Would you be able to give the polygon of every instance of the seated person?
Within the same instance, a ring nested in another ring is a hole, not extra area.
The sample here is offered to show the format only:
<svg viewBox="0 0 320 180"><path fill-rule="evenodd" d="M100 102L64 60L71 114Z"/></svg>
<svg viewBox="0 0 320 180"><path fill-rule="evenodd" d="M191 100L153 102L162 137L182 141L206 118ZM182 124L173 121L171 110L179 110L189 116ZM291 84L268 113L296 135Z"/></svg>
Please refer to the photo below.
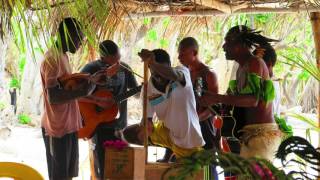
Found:
<svg viewBox="0 0 320 180"><path fill-rule="evenodd" d="M157 145L171 149L178 158L189 156L195 152L202 150L202 147L205 143L203 139L196 109L196 103L189 71L186 67L180 66L173 68L171 66L170 57L166 51L160 49L156 49L152 51L142 50L139 54L143 61L148 62L151 73L151 77L148 84L148 102L147 106L148 118L148 132L149 138L152 144ZM134 125L124 130L124 138L130 143L143 144L144 134L144 127L140 125ZM153 121L154 114L158 121Z"/></svg>

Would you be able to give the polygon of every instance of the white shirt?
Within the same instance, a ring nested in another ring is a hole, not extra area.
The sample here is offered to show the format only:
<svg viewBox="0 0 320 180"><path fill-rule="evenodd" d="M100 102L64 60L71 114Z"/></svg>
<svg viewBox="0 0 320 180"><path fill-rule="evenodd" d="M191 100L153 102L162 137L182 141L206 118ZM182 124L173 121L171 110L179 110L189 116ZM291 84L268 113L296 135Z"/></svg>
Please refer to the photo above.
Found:
<svg viewBox="0 0 320 180"><path fill-rule="evenodd" d="M205 143L202 136L200 127L199 120L196 109L196 104L190 75L189 70L183 66L179 66L174 69L178 70L184 74L185 82L186 82L185 87L178 82L173 82L168 85L165 93L158 91L154 86L151 80L149 80L148 87L148 106L147 110L149 118L153 118L154 114L156 115L159 120L163 122L165 126L169 129L171 140L178 146L184 148L191 148L203 146ZM155 99L153 97L157 96L162 95Z"/></svg>

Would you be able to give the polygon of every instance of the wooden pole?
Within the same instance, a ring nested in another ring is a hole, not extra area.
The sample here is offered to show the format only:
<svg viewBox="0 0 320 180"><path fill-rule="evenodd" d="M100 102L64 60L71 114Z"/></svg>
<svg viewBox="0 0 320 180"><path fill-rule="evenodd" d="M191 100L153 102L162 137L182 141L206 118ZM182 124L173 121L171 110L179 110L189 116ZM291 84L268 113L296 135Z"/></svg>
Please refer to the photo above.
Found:
<svg viewBox="0 0 320 180"><path fill-rule="evenodd" d="M148 81L148 62L144 62L144 76L143 93L143 111L144 135L145 135L144 138L145 156L145 162L147 165L148 159L148 124L147 109L148 101L147 97Z"/></svg>
<svg viewBox="0 0 320 180"><path fill-rule="evenodd" d="M318 12L314 12L310 14L310 16L312 27L314 38L316 57L316 59L317 67L320 68L320 13ZM318 119L318 127L320 127L320 84L318 83ZM320 132L319 135L318 147L320 147ZM320 180L320 178L318 179L319 180Z"/></svg>
<svg viewBox="0 0 320 180"><path fill-rule="evenodd" d="M195 17L216 16L236 15L237 14L250 14L271 13L289 13L310 12L320 12L320 7L302 7L298 8L294 7L290 8L273 8L258 7L254 8L248 8L240 9L236 11L230 13L226 13L218 10L194 10L181 12L177 11L161 11L145 12L133 13L129 13L129 15L124 17L126 19L135 19L139 18L156 17L166 17L170 16L172 17L176 16L181 17L186 17L184 16L190 17L194 16Z"/></svg>

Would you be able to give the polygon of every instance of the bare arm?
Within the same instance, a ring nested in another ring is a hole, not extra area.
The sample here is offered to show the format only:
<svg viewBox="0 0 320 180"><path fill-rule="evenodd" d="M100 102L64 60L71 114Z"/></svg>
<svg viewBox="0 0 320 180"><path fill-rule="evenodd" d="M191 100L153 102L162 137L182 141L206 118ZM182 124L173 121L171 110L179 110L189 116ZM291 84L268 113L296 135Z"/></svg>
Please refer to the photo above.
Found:
<svg viewBox="0 0 320 180"><path fill-rule="evenodd" d="M171 67L170 65L157 63L155 60L155 56L153 52L146 49L142 49L140 53L137 54L141 57L142 61L147 62L149 63L149 67L150 69L166 79L174 81L178 81L182 84L185 85L185 79L183 73Z"/></svg>
<svg viewBox="0 0 320 180"><path fill-rule="evenodd" d="M218 103L222 103L224 104L242 107L255 107L257 106L259 102L259 98L253 95L223 95L208 93L207 95L202 98L201 99L201 104L205 104L210 105ZM268 78L268 74L266 70L267 68L262 60L258 59L251 59L249 63L249 68L248 72L250 73L254 73L262 77L267 79Z"/></svg>
<svg viewBox="0 0 320 180"><path fill-rule="evenodd" d="M184 85L185 83L185 79L183 73L169 66L168 66L155 62L155 60L151 60L149 64L150 68L155 72L164 77L167 79L174 81L178 81L182 84Z"/></svg>
<svg viewBox="0 0 320 180"><path fill-rule="evenodd" d="M48 93L48 99L51 105L52 104L58 104L65 103L71 100L72 100L89 95L90 94L91 94L95 87L94 85L90 84L88 84L88 86L86 88L77 90L66 90L58 87L58 86L50 88L47 89Z"/></svg>
<svg viewBox="0 0 320 180"><path fill-rule="evenodd" d="M208 86L208 90L210 93L217 94L218 92L218 88L217 77L215 73L210 71L209 71L206 77L206 81ZM200 121L203 120L208 119L212 114L211 110L208 108L205 109L198 114Z"/></svg>
<svg viewBox="0 0 320 180"><path fill-rule="evenodd" d="M212 95L204 96L201 100L202 103L200 104L212 105L218 103L223 103L223 104L236 106L243 107L255 107L257 106L259 101L258 100L255 96L249 95L223 95L216 94Z"/></svg>

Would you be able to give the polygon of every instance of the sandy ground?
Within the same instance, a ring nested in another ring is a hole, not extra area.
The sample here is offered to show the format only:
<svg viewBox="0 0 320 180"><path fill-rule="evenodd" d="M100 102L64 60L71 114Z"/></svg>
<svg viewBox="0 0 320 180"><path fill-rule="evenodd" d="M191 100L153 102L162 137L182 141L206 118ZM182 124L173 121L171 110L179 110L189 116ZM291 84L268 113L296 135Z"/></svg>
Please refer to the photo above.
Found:
<svg viewBox="0 0 320 180"><path fill-rule="evenodd" d="M24 163L34 168L38 171L48 180L47 168L44 145L41 133L41 129L37 128L23 127L16 127L10 130L12 131L9 138L0 140L0 161L4 161L17 162ZM88 152L88 145L87 141L80 140L79 143L79 158L80 162L79 177L74 179L81 180L90 180L90 172ZM149 147L149 161L154 161L158 158L159 159L163 156L164 152L163 148Z"/></svg>
<svg viewBox="0 0 320 180"><path fill-rule="evenodd" d="M19 125L12 128L9 137L5 138L2 135L2 140L0 137L0 161L6 161L19 162L24 163L31 166L37 170L47 179L47 169L45 153L44 145L41 133L41 129L37 128ZM88 153L88 144L86 141L80 140L79 144L80 152L80 166L79 177L74 179L81 180L89 180L90 175L90 171ZM305 130L308 125L290 118L289 122L295 127L295 134L300 136L305 137ZM154 161L161 158L165 151L161 148L150 147L149 150L149 154L148 161ZM312 133L311 136L312 142L314 146L318 146L319 138L318 133ZM276 162L276 165L279 165L279 162Z"/></svg>

